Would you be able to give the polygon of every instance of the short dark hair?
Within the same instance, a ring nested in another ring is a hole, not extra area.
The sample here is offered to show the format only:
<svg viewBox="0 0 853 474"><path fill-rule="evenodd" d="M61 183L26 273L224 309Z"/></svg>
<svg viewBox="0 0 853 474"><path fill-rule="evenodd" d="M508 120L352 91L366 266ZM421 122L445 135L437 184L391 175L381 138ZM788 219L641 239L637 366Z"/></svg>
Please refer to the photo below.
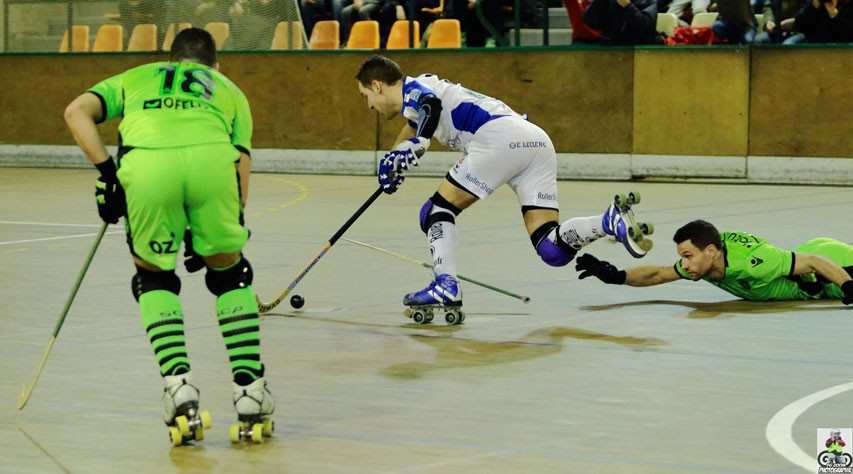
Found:
<svg viewBox="0 0 853 474"><path fill-rule="evenodd" d="M401 80L404 76L403 72L398 64L389 58L379 55L374 55L365 61L360 67L356 75L356 79L364 86L369 86L375 80L388 84L394 84Z"/></svg>
<svg viewBox="0 0 853 474"><path fill-rule="evenodd" d="M679 228L674 235L673 240L677 245L689 239L697 248L703 249L709 245L715 245L718 249L722 249L722 241L719 231L709 222L702 220L694 220Z"/></svg>
<svg viewBox="0 0 853 474"><path fill-rule="evenodd" d="M171 61L192 60L211 67L216 63L216 46L213 38L209 32L199 28L189 28L180 32L175 38L171 46L170 57Z"/></svg>

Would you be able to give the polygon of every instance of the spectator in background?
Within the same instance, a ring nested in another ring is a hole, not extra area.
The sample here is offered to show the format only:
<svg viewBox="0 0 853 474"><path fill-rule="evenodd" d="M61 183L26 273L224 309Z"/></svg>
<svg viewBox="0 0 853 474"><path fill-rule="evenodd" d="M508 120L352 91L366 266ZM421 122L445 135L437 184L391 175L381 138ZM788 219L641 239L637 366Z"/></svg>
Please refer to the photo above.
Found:
<svg viewBox="0 0 853 474"><path fill-rule="evenodd" d="M782 28L791 29L801 34L803 36L794 36L785 41L785 44L794 44L802 41L812 43L842 43L853 42L853 7L850 0L809 0L803 7L794 19L787 19L782 22Z"/></svg>
<svg viewBox="0 0 853 474"><path fill-rule="evenodd" d="M583 15L584 21L588 26L601 32L604 37L603 42L607 44L652 44L660 42L656 30L658 7L656 0L593 0Z"/></svg>
<svg viewBox="0 0 853 474"><path fill-rule="evenodd" d="M392 26L398 20L407 20L406 3L407 0L383 0L376 18L379 22L380 26L380 44L382 48L386 47L387 40Z"/></svg>
<svg viewBox="0 0 853 474"><path fill-rule="evenodd" d="M346 44L353 24L358 21L367 20L373 20L377 16L382 5L382 0L353 0L352 3L344 7L341 12L340 26L341 40L343 44Z"/></svg>
<svg viewBox="0 0 853 474"><path fill-rule="evenodd" d="M197 27L202 28L208 23L213 22L229 22L229 11L235 3L233 0L179 0L177 7L177 15L176 22L188 22Z"/></svg>
<svg viewBox="0 0 853 474"><path fill-rule="evenodd" d="M737 44L749 44L755 42L756 30L756 21L750 4L750 0L718 0L716 4L716 8L719 14L712 28L719 42Z"/></svg>
<svg viewBox="0 0 853 474"><path fill-rule="evenodd" d="M340 6L340 0L328 1L330 0L300 0L302 23L307 36L310 38L311 33L316 22L325 19L333 18L340 21L337 17L333 16L332 12L331 3L338 3Z"/></svg>
<svg viewBox="0 0 853 474"><path fill-rule="evenodd" d="M465 43L467 47L485 47L487 39L492 36L477 16L477 0L450 0L450 16L459 20L461 28L465 35ZM486 19L495 29L497 33L502 36L505 34L505 19L501 7L501 0L480 0L482 3L481 8Z"/></svg>
<svg viewBox="0 0 853 474"><path fill-rule="evenodd" d="M689 25L693 15L707 12L710 1L708 0L663 0L668 2L669 4L665 11L675 15L683 26Z"/></svg>

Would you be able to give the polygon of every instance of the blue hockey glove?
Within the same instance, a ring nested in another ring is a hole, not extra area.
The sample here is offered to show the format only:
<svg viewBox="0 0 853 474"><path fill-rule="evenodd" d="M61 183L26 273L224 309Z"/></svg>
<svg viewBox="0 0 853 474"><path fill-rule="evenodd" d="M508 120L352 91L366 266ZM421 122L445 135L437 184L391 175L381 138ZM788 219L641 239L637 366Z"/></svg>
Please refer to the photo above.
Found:
<svg viewBox="0 0 853 474"><path fill-rule="evenodd" d="M396 152L392 152L388 154L380 161L378 171L378 182L383 191L387 194L393 194L405 180L405 176L396 170L396 162L394 158L388 156Z"/></svg>

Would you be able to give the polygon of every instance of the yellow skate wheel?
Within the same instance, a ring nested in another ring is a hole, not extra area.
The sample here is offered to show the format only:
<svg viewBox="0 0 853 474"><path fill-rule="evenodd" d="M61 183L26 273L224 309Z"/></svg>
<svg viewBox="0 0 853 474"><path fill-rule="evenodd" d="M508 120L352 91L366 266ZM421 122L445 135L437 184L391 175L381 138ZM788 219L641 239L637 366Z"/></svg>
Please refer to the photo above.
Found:
<svg viewBox="0 0 853 474"><path fill-rule="evenodd" d="M638 242L638 245L647 253L651 251L653 247L653 241L649 239L642 239L642 240Z"/></svg>
<svg viewBox="0 0 853 474"><path fill-rule="evenodd" d="M239 443L241 438L240 431L241 427L239 423L233 423L229 428L229 438L232 443Z"/></svg>
<svg viewBox="0 0 853 474"><path fill-rule="evenodd" d="M201 419L202 428L205 430L210 429L212 426L212 418L210 414L207 410L204 410L199 413L200 421Z"/></svg>
<svg viewBox="0 0 853 474"><path fill-rule="evenodd" d="M181 433L177 427L169 427L169 435L172 446L176 447L181 445L183 442L183 437Z"/></svg>
<svg viewBox="0 0 853 474"><path fill-rule="evenodd" d="M617 208L622 209L627 205L627 199L628 201L627 195L619 193L621 194L616 194L614 197L614 204Z"/></svg>
<svg viewBox="0 0 853 474"><path fill-rule="evenodd" d="M274 431L274 424L273 420L269 419L265 419L263 425L263 435L267 437L271 437Z"/></svg>
<svg viewBox="0 0 853 474"><path fill-rule="evenodd" d="M264 425L260 423L257 423L251 426L251 438L254 443L262 443L263 439Z"/></svg>
<svg viewBox="0 0 853 474"><path fill-rule="evenodd" d="M633 240L638 243L640 243L643 239L643 235L639 228L638 228L634 226L630 226L627 230L628 230L628 236Z"/></svg>
<svg viewBox="0 0 853 474"><path fill-rule="evenodd" d="M196 441L203 441L205 437L203 428L199 426L200 427L196 427L195 431L193 433L195 442Z"/></svg>
<svg viewBox="0 0 853 474"><path fill-rule="evenodd" d="M188 419L184 416L179 416L174 419L176 426L182 435L186 436L190 434L190 429Z"/></svg>
<svg viewBox="0 0 853 474"><path fill-rule="evenodd" d="M408 318L412 318L412 312L413 312L411 308L405 308L403 312L404 316Z"/></svg>
<svg viewBox="0 0 853 474"><path fill-rule="evenodd" d="M640 203L641 201L641 196L639 192L633 191L628 193L627 198L627 204L630 205L636 205Z"/></svg>

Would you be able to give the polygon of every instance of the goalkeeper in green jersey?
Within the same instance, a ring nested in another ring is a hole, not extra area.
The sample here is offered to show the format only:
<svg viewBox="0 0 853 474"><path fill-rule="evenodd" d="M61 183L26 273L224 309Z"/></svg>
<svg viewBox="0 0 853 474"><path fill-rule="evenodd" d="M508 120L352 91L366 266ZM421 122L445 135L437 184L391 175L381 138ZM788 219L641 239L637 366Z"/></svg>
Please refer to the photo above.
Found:
<svg viewBox="0 0 853 474"><path fill-rule="evenodd" d="M765 240L751 234L740 232L720 232L710 223L696 219L676 231L673 239L680 259L672 266L640 266L622 270L589 254L581 255L576 261L576 270L580 271L579 279L595 276L606 283L639 287L657 285L682 279L706 281L738 297L752 301L827 299L839 299L845 304L853 304L853 246L830 238L816 238L798 246L794 252L775 247Z"/></svg>
<svg viewBox="0 0 853 474"><path fill-rule="evenodd" d="M275 406L266 384L260 353L258 308L252 286L252 268L241 252L250 234L243 221L243 210L248 194L252 129L250 106L243 92L218 70L214 40L205 30L193 28L182 31L174 40L169 61L140 65L96 84L73 101L64 112L67 124L80 148L100 172L95 193L99 215L107 223L117 223L124 216L128 242L136 269L131 290L140 307L142 323L153 349L166 386L163 397L166 422L176 446L186 440L204 438L199 425L207 428L206 413L198 410L199 390L192 384L179 291L182 284L175 272L177 253L184 238L191 258L204 261L206 287L215 295L218 320L229 356L234 385L234 404L241 422L249 419L265 425L264 434L270 434L268 418ZM96 124L120 117L117 162L110 157L98 133Z"/></svg>

